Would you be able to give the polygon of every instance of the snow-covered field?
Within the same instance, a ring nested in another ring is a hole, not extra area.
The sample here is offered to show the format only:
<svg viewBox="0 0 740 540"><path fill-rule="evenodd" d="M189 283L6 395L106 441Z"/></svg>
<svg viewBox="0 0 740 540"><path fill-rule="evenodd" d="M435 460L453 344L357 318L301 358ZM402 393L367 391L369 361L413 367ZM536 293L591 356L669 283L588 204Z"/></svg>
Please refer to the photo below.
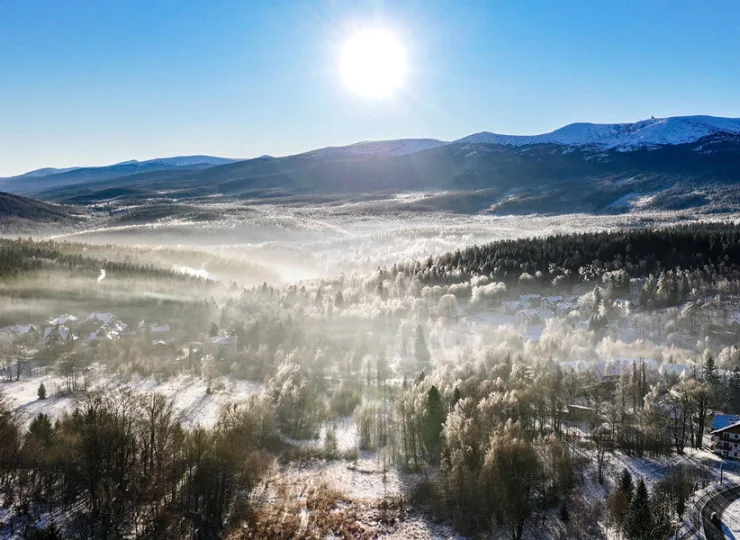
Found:
<svg viewBox="0 0 740 540"><path fill-rule="evenodd" d="M208 395L206 381L197 377L186 375L180 375L167 380L160 380L150 377L133 376L127 379L108 373L103 366L93 365L86 375L87 390L107 392L119 389L130 389L137 394L158 393L173 399L183 427L189 428L199 425L210 428L216 423L221 406L230 402L241 400L252 394L261 392L265 387L260 383L234 379L227 377L217 379L212 382L213 392ZM38 413L44 413L55 419L74 408L76 398L72 396L54 396L55 391L63 389L64 380L55 375L42 375L22 379L17 382L8 382L0 384L0 390L16 408L19 422L26 427ZM44 400L39 400L37 395L38 387L43 382L46 388L48 397Z"/></svg>

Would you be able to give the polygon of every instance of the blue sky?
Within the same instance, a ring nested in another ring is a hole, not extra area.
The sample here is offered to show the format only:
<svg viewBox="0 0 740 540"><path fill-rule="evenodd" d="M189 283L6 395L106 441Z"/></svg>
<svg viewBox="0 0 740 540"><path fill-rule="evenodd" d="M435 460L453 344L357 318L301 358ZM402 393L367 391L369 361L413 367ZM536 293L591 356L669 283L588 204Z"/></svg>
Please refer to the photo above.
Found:
<svg viewBox="0 0 740 540"><path fill-rule="evenodd" d="M682 1L492 1L318 1L56 0L0 0L0 177L44 166L98 165L131 159L193 154L251 157L263 154L283 155L320 147L369 140L408 137L458 138L482 130L515 134L542 133L575 121L624 122L651 117L695 114L740 117L740 1ZM369 101L347 92L336 70L342 43L356 31L379 26L395 32L407 47L409 74L403 90L390 99Z"/></svg>

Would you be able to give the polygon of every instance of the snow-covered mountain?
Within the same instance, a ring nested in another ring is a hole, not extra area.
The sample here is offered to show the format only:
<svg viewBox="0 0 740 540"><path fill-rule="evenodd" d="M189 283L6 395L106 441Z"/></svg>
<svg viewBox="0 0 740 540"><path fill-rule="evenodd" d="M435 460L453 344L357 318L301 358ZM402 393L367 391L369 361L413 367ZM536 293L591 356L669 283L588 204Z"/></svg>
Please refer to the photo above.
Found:
<svg viewBox="0 0 740 540"><path fill-rule="evenodd" d="M240 160L234 159L201 155L195 155L193 156L181 156L165 158L157 158L144 161L131 160L120 164L158 165L169 167L189 167L218 166L233 163Z"/></svg>
<svg viewBox="0 0 740 540"><path fill-rule="evenodd" d="M368 156L397 156L410 154L447 145L449 142L432 139L398 139L400 140L376 141L366 141L360 142L346 146L336 147L328 147L307 152L301 155L315 157Z"/></svg>
<svg viewBox="0 0 740 540"><path fill-rule="evenodd" d="M546 143L573 146L595 146L605 149L620 149L625 150L662 145L674 145L694 142L706 136L724 133L740 135L740 119L705 116L682 116L684 117L653 118L633 123L613 124L576 123L568 125L549 133L529 136L505 135L486 132L476 133L453 142L464 144L498 144L510 146L521 146Z"/></svg>

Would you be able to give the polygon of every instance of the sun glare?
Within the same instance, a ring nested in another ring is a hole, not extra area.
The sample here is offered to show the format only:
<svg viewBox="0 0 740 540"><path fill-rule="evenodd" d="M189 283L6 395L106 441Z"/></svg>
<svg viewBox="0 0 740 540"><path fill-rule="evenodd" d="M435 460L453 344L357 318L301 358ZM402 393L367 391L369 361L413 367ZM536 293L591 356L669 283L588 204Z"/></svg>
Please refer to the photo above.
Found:
<svg viewBox="0 0 740 540"><path fill-rule="evenodd" d="M386 30L367 30L354 35L343 46L340 64L340 72L343 80L348 89L360 96L367 98L380 98L388 96L402 86L406 73L406 54L403 46L396 36Z"/></svg>

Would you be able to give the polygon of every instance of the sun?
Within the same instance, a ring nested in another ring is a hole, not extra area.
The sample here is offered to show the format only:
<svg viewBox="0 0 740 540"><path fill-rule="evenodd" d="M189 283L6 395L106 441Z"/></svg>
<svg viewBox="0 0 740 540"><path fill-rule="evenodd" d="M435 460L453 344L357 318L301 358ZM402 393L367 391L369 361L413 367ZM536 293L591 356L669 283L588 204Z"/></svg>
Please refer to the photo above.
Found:
<svg viewBox="0 0 740 540"><path fill-rule="evenodd" d="M340 72L343 82L349 90L362 97L375 99L386 97L392 94L403 85L406 75L406 52L400 40L392 32L382 29L362 31L352 36L343 46L340 62Z"/></svg>

